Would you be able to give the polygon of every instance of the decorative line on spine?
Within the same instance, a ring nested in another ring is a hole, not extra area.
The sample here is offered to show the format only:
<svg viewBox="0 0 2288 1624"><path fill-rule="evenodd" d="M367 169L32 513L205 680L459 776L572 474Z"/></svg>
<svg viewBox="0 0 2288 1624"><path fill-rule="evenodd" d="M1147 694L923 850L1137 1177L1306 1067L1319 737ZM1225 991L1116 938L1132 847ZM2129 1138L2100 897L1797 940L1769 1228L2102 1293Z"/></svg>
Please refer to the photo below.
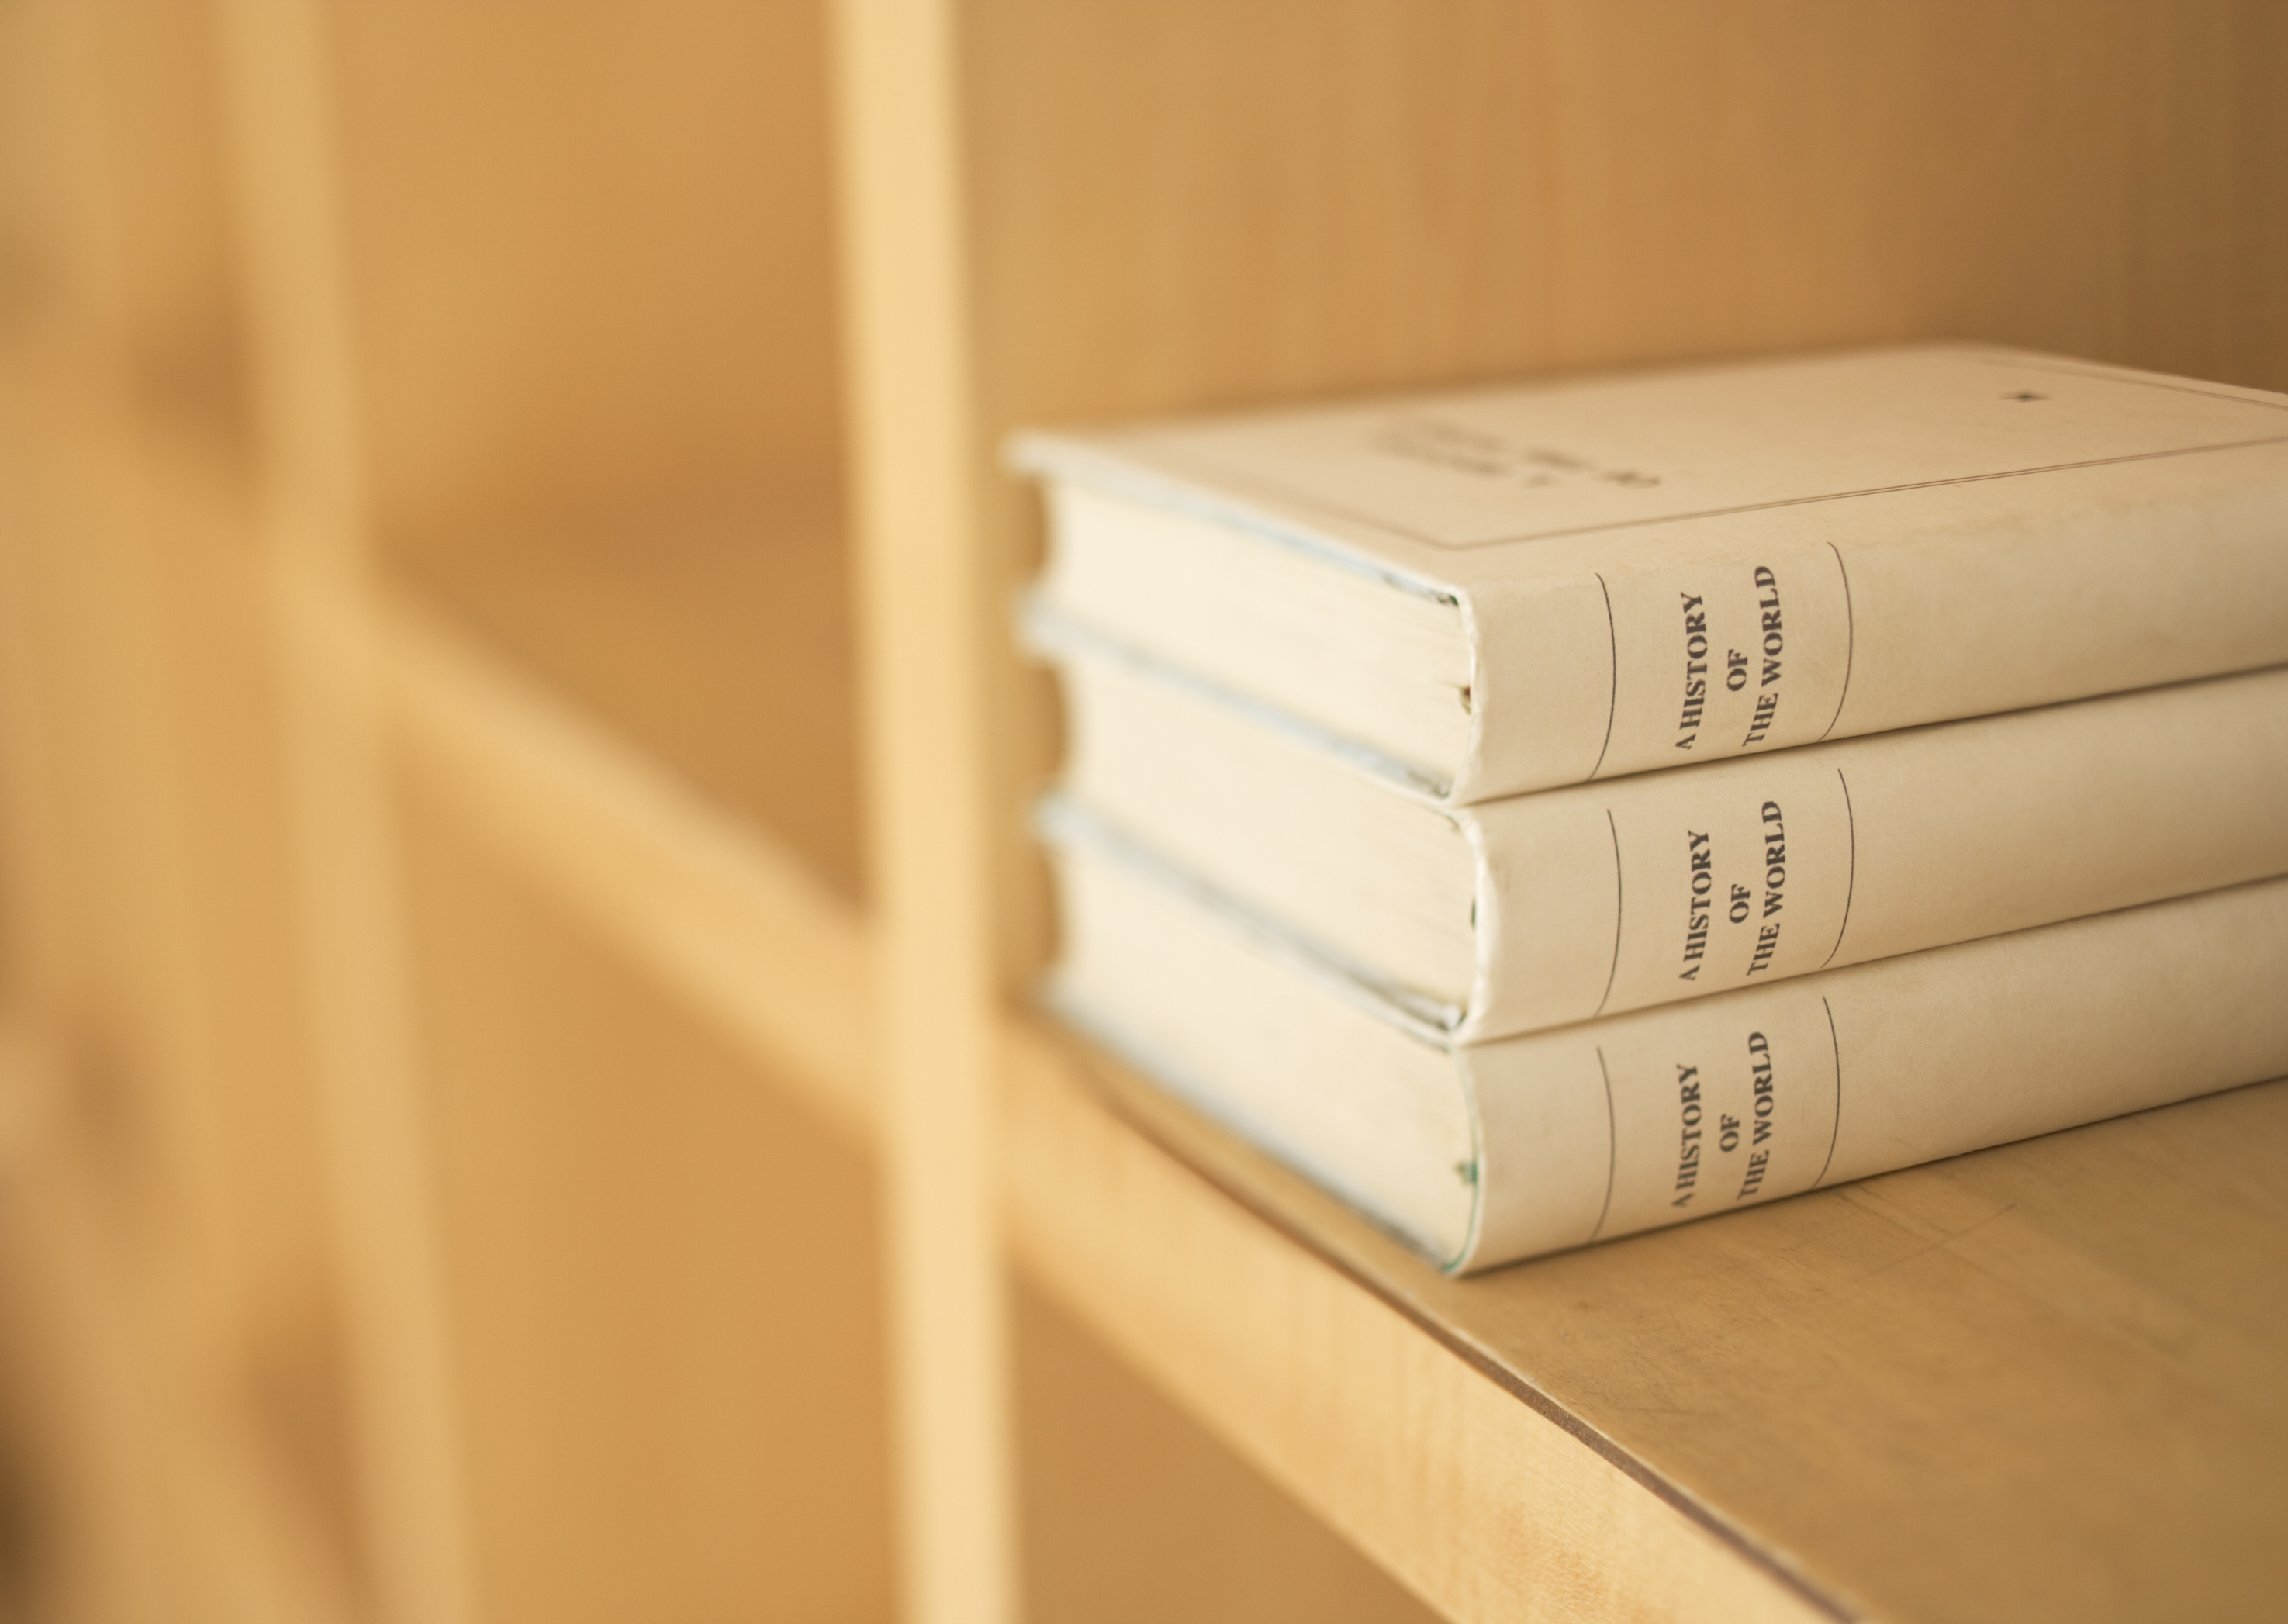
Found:
<svg viewBox="0 0 2288 1624"><path fill-rule="evenodd" d="M1622 939L1625 891L1623 885L1621 850L1613 813L1609 805L1607 812L1609 828L1612 839L1615 861L1616 887L1615 941L1607 983L1593 1017L1602 1015L1616 981Z"/></svg>
<svg viewBox="0 0 2288 1624"><path fill-rule="evenodd" d="M1844 677L1835 710L1827 727L1819 737L1824 741L1838 723L1848 693L1855 653L1855 617L1847 574L1839 551L1831 541L1827 543L1836 559L1845 594L1847 614L1847 659Z"/></svg>
<svg viewBox="0 0 2288 1624"><path fill-rule="evenodd" d="M1849 838L1849 866L1847 870L1846 904L1835 944L1820 968L1825 969L1839 953L1847 931L1853 899L1855 892L1855 818L1848 791L1847 781L1839 767L1836 772L1842 791L1847 814L1847 824Z"/></svg>
<svg viewBox="0 0 2288 1624"><path fill-rule="evenodd" d="M1834 1088L1834 1117L1831 1131L1831 1143L1820 1172L1811 1187L1817 1188L1825 1179L1839 1135L1841 1082L1839 1045L1831 1005L1823 994L1822 1002L1830 1028L1831 1050L1834 1059L1835 1083Z"/></svg>
<svg viewBox="0 0 2288 1624"><path fill-rule="evenodd" d="M1599 1238L1609 1216L1617 1164L1617 1131L1609 1070L1601 1045L1596 1050L1607 1104L1609 1133L1608 1139L1609 1161L1607 1186L1599 1217L1589 1239L1593 1241Z"/></svg>
<svg viewBox="0 0 2288 1624"><path fill-rule="evenodd" d="M1588 778L1594 779L1609 749L1617 703L1617 640L1609 589L1603 577L1600 572L1596 575L1603 598L1608 621L1610 676L1608 721L1599 756Z"/></svg>

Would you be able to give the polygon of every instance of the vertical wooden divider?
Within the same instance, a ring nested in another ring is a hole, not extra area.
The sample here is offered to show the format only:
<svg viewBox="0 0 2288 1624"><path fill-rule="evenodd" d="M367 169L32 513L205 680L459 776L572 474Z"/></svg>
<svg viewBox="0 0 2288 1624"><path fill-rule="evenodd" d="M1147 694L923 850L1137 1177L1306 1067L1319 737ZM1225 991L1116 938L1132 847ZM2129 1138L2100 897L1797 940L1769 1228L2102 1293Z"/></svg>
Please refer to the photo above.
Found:
<svg viewBox="0 0 2288 1624"><path fill-rule="evenodd" d="M322 8L314 0L226 0L220 18L250 319L271 609L283 691L303 956L349 1351L363 1541L377 1617L389 1624L466 1624L476 1618L438 1224L400 923L370 574L370 503L365 483Z"/></svg>
<svg viewBox="0 0 2288 1624"><path fill-rule="evenodd" d="M994 1151L997 1071L983 638L986 634L960 156L955 0L836 0L835 75L855 533L860 569L862 705L876 955L880 1160L886 1191L902 1612L912 1624L997 1624L1017 1614L1005 1321Z"/></svg>

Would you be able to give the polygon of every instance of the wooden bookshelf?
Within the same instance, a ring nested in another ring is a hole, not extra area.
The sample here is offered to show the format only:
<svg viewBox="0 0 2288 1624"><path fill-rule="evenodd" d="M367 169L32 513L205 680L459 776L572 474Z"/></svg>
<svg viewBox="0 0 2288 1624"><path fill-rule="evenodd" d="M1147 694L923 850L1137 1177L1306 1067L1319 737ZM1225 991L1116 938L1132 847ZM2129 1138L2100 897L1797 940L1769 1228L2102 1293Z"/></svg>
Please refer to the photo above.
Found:
<svg viewBox="0 0 2288 1624"><path fill-rule="evenodd" d="M735 5L22 0L0 19L1 455L0 1299L12 1325L0 1438L52 1529L26 1590L44 1618L481 1623L658 1616L998 1620L2264 1617L2288 1583L2271 1530L2288 1509L2288 1206L2268 1175L2288 1136L2288 1083L2270 1084L1457 1283L1029 1012L1049 916L1022 811L1058 751L1054 695L1010 647L1008 609L1040 546L1034 503L995 458L1016 424L1913 335L2008 341L2278 389L2288 375L2288 29L2271 6L1282 4L1266 0L762 0Z"/></svg>

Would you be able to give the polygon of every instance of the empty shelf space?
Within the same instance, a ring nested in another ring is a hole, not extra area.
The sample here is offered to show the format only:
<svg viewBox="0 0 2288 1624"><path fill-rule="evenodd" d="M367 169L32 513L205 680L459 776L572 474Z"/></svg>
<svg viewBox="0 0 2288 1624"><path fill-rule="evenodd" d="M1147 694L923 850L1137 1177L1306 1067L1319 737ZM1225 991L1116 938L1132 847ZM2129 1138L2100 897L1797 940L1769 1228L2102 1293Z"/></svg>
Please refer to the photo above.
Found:
<svg viewBox="0 0 2288 1624"><path fill-rule="evenodd" d="M862 895L860 795L849 582L831 502L822 499L759 513L498 535L401 547L391 555L397 580L493 643L558 692L721 804L782 838L846 899Z"/></svg>
<svg viewBox="0 0 2288 1624"><path fill-rule="evenodd" d="M382 615L382 677L387 706L409 769L440 810L449 812L535 884L597 927L748 1050L770 1060L833 1124L862 1139L870 1129L865 941L856 908L793 850L695 792L683 779L491 650L415 604L398 602Z"/></svg>

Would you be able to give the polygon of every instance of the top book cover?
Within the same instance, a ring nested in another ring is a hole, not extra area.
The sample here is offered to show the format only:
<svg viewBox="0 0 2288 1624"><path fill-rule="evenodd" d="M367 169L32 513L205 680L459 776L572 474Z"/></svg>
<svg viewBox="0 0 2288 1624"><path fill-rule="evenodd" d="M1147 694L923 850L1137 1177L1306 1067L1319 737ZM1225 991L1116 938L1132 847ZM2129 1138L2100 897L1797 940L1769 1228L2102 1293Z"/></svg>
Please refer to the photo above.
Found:
<svg viewBox="0 0 2288 1624"><path fill-rule="evenodd" d="M1037 597L1037 622L1165 666L1440 797L1458 802L2242 669L2288 660L2288 397L2036 354L1968 345L1916 345L1404 395L1084 432L1018 435L1011 460L1051 482L1053 557Z"/></svg>

